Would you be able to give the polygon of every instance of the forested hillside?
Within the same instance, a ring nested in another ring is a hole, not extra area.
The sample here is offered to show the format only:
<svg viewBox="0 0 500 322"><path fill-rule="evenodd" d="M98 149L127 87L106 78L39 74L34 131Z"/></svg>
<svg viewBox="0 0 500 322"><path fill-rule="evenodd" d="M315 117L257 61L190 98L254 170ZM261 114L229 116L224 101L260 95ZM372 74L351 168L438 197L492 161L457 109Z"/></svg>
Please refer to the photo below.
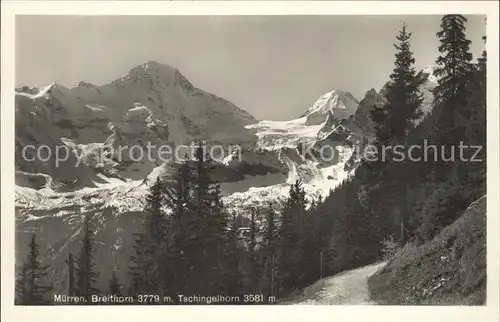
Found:
<svg viewBox="0 0 500 322"><path fill-rule="evenodd" d="M470 42L465 35L466 18L458 15L448 15L443 17L441 25L442 30L437 33L440 43L439 50L441 54L436 60L437 68L434 75L438 78L438 85L434 90L435 97L432 112L426 116L421 124L415 127L411 124L423 99L417 89L423 77L412 68L414 61L410 48L410 36L405 27L401 30L396 47L395 67L385 88L386 104L381 108L374 109L372 115L376 124L377 138L376 143L382 149L387 146L400 144L405 147L404 151L413 154L414 161L407 157L403 160L396 154L384 161L365 162L359 167L355 176L325 200L324 213L329 214L333 224L332 240L327 247L334 255L332 265L337 264L342 269L347 269L371 262L387 254L389 258L400 247L419 249L430 243L435 246L445 238L438 235L444 230L451 230L458 240L470 239L477 246L469 250L468 256L478 256L476 260L484 264L477 267L485 276L485 199L480 208L465 214L468 219L461 219L462 224L454 223L471 204L486 193L486 51L474 64L469 49ZM427 298L416 295L423 290L416 286L416 277L407 276L403 268L394 272L387 268L392 275L383 288L378 290L375 282L372 290L379 300L383 299L386 291L391 288L401 291L396 285L398 280L407 280L408 284L417 288L406 290L406 295L415 293L410 303L433 302ZM415 272L419 272L422 258L415 254L409 256L406 249L406 259L415 261ZM463 227L464 222L476 227L471 237L460 236L468 232L455 227ZM435 273L417 274L423 279L437 277L440 267L426 267ZM479 284L483 289L482 295L474 299L475 305L484 301L485 280L480 280ZM459 282L451 287L462 289L463 285ZM460 297L455 295L453 303L460 303ZM444 252L451 251L451 245L444 246ZM471 291L464 287L463 298ZM459 262L460 256L449 260Z"/></svg>

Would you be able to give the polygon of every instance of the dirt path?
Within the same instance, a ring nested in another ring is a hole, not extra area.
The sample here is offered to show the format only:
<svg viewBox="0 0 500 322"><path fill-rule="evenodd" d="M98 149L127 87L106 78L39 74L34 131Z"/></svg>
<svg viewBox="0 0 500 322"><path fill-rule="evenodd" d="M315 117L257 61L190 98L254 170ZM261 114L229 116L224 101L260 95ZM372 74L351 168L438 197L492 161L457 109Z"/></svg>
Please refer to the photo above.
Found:
<svg viewBox="0 0 500 322"><path fill-rule="evenodd" d="M291 304L333 305L373 304L369 299L369 294L367 282L368 277L375 273L385 265L385 263L379 263L344 272L317 282L304 290L299 298L289 302Z"/></svg>

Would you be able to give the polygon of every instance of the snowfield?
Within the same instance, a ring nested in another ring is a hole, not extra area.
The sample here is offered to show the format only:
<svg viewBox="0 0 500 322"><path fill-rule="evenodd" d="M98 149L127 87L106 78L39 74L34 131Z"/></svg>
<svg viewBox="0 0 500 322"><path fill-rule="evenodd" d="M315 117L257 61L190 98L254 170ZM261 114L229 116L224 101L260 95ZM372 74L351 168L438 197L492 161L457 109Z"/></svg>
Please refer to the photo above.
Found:
<svg viewBox="0 0 500 322"><path fill-rule="evenodd" d="M321 96L305 113L302 117L288 121L261 121L255 124L246 126L246 128L256 130L256 134L258 138L258 144L262 149L275 150L285 147L290 148L294 148L301 144L312 144L324 135L325 127L332 119L339 121L346 120L355 115L359 103L350 93L332 90ZM327 130L334 130L331 128Z"/></svg>
<svg viewBox="0 0 500 322"><path fill-rule="evenodd" d="M309 143L315 141L316 138L324 123L321 123L317 125L306 125L306 117L301 118L288 121L261 121L256 124L247 126L248 129L254 129L258 138L258 146L267 150L277 150L281 148L294 148L303 143Z"/></svg>

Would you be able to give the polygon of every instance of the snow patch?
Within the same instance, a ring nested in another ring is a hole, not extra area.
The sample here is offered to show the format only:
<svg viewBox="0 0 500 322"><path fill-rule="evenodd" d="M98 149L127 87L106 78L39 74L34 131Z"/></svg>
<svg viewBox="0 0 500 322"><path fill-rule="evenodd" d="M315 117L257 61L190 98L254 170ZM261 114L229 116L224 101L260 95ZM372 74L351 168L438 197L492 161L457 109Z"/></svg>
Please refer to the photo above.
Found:
<svg viewBox="0 0 500 322"><path fill-rule="evenodd" d="M104 111L104 106L93 106L86 104L85 107L86 107L92 111L94 112L99 111Z"/></svg>
<svg viewBox="0 0 500 322"><path fill-rule="evenodd" d="M134 103L134 107L133 107L129 109L128 108L127 115L135 114L133 113L140 112L146 112L151 113L151 112L148 107L147 107L140 103Z"/></svg>
<svg viewBox="0 0 500 322"><path fill-rule="evenodd" d="M16 92L16 95L27 97L31 99L35 99L43 97L48 95L50 93L48 93L56 83L54 82L49 85L40 87L39 86L38 91L36 94L32 94L23 92Z"/></svg>

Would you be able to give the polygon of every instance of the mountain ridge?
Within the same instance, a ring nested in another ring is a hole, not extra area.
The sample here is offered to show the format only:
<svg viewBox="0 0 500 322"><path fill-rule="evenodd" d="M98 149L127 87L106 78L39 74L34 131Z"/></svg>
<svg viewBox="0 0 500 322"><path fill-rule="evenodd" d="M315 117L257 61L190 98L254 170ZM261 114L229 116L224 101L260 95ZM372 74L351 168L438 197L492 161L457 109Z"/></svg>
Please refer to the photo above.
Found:
<svg viewBox="0 0 500 322"><path fill-rule="evenodd" d="M370 141L373 135L369 112L372 105L384 100L380 93L372 88L360 102L347 92L332 90L319 97L306 111L302 117L286 121L259 121L227 100L196 88L173 67L148 62L132 67L130 74L100 87L85 81L71 89L55 83L37 89L26 87L16 93L16 237L19 245L25 245L30 231L41 231L41 249L48 250L42 255L52 261L50 276L64 274L67 268L64 262L68 252L76 251L83 216L89 215L96 226L97 256L102 264L101 270L107 274L115 264L129 260L133 234L144 214L144 202L150 185L158 178L168 182L176 165L174 161L152 162L147 160L118 162L105 156L110 150L125 145L143 145L146 140L156 145L165 144L175 146L206 138L209 145L220 144L225 147L235 144L242 148L240 157L232 152L214 163L215 179L220 182L224 205L230 213L233 209L245 215L252 209L272 204L279 208L292 182L299 179L304 182L307 198L324 197L339 184L353 174L360 161L352 154L357 141ZM57 168L49 162L28 162L22 160L22 148L28 144L37 145L44 144L52 148L62 144L83 157L81 165L75 169L76 158L72 157ZM327 144L343 152L327 161L312 158ZM25 250L19 249L15 255L23 258ZM67 286L59 283L55 288L61 290ZM57 255L51 254L50 249L57 249ZM310 154L305 153L304 149L310 149ZM118 272L125 279L125 272ZM103 276L103 282L110 276Z"/></svg>

